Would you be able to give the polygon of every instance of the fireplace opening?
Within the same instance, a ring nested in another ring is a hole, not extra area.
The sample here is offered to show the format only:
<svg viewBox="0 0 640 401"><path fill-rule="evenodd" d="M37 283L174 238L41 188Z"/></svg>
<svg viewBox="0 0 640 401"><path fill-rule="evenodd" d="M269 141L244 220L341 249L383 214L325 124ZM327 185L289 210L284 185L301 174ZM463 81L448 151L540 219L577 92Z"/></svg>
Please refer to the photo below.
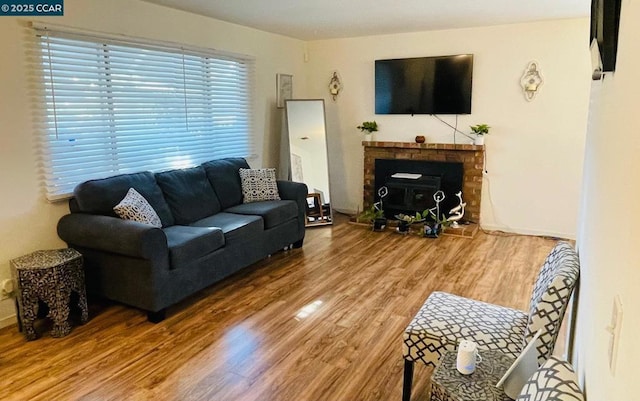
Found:
<svg viewBox="0 0 640 401"><path fill-rule="evenodd" d="M441 212L446 213L458 204L455 194L462 189L463 179L463 164L454 162L442 162L388 159L375 159L375 195L382 186L387 186L388 194L383 201L383 207L387 218L392 218L399 213L410 214L420 213L436 205L433 196L439 189L445 193L445 199L441 204Z"/></svg>

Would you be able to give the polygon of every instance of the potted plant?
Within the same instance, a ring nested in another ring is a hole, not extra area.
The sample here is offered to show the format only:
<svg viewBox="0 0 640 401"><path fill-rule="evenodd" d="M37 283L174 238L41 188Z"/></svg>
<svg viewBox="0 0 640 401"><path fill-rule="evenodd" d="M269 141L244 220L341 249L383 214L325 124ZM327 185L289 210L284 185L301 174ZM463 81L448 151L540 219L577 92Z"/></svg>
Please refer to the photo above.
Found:
<svg viewBox="0 0 640 401"><path fill-rule="evenodd" d="M484 135L488 134L491 127L486 124L477 124L479 125L470 126L470 128L473 134L475 134L474 144L477 145L483 145L484 143Z"/></svg>
<svg viewBox="0 0 640 401"><path fill-rule="evenodd" d="M362 132L366 132L365 133L366 136L370 136L373 132L377 132L378 130L378 126L376 122L377 121L365 121L360 125L356 127Z"/></svg>
<svg viewBox="0 0 640 401"><path fill-rule="evenodd" d="M371 224L374 231L382 231L386 228L387 220L382 209L378 208L375 204L368 209L359 214L357 218L357 222L366 222Z"/></svg>
<svg viewBox="0 0 640 401"><path fill-rule="evenodd" d="M395 216L398 221L397 231L402 234L408 234L410 229L410 225L416 223L424 221L424 217L418 211L415 215L403 214L399 214Z"/></svg>
<svg viewBox="0 0 640 401"><path fill-rule="evenodd" d="M443 213L439 218L432 210L426 209L422 214L424 218L425 222L423 229L425 229L423 233L424 237L433 238L438 238L444 227L446 227L450 223Z"/></svg>

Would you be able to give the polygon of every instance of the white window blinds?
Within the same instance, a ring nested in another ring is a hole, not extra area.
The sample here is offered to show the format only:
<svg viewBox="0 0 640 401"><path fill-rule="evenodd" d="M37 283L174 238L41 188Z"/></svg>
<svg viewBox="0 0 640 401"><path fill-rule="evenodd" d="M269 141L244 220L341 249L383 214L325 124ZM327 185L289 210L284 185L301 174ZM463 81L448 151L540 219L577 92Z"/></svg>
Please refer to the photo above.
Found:
<svg viewBox="0 0 640 401"><path fill-rule="evenodd" d="M253 59L212 52L203 52L45 30L36 29L36 68L41 78L40 112L36 122L39 134L47 199L52 200L68 197L76 185L85 180L144 170L158 171L192 166L211 159L236 156L247 157L253 153L252 111L253 99Z"/></svg>

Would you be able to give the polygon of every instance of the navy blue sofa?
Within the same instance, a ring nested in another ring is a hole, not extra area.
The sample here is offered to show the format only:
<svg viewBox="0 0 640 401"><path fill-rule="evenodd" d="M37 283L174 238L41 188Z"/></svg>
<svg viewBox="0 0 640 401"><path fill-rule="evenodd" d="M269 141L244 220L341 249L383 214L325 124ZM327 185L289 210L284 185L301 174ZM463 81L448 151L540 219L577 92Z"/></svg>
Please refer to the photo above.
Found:
<svg viewBox="0 0 640 401"><path fill-rule="evenodd" d="M305 234L305 219L307 188L305 184L287 181L277 181L280 200L243 203L241 183L238 170L250 167L242 157L209 161L193 168L156 173L146 172L120 175L103 179L87 181L77 186L69 204L71 213L61 218L57 226L60 238L83 255L88 293L123 303L147 311L149 321L158 322L165 318L166 308L194 293L292 244L298 248L302 246ZM135 188L152 206L162 221L162 228L118 218L112 210L125 196L129 188Z"/></svg>

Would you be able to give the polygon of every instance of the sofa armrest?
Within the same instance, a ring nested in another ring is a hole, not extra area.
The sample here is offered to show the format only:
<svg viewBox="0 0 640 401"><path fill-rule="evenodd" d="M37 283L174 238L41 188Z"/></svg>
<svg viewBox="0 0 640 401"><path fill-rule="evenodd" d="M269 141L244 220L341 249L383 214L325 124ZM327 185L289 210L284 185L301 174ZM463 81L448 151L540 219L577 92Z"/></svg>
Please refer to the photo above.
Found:
<svg viewBox="0 0 640 401"><path fill-rule="evenodd" d="M87 248L146 259L152 259L168 253L166 236L162 230L143 223L107 216L76 213L72 213L62 217L58 223L57 230L59 237L70 245L74 245Z"/></svg>
<svg viewBox="0 0 640 401"><path fill-rule="evenodd" d="M278 191L281 199L300 201L301 200L306 203L306 199L308 192L307 184L296 182L291 181L277 180Z"/></svg>

